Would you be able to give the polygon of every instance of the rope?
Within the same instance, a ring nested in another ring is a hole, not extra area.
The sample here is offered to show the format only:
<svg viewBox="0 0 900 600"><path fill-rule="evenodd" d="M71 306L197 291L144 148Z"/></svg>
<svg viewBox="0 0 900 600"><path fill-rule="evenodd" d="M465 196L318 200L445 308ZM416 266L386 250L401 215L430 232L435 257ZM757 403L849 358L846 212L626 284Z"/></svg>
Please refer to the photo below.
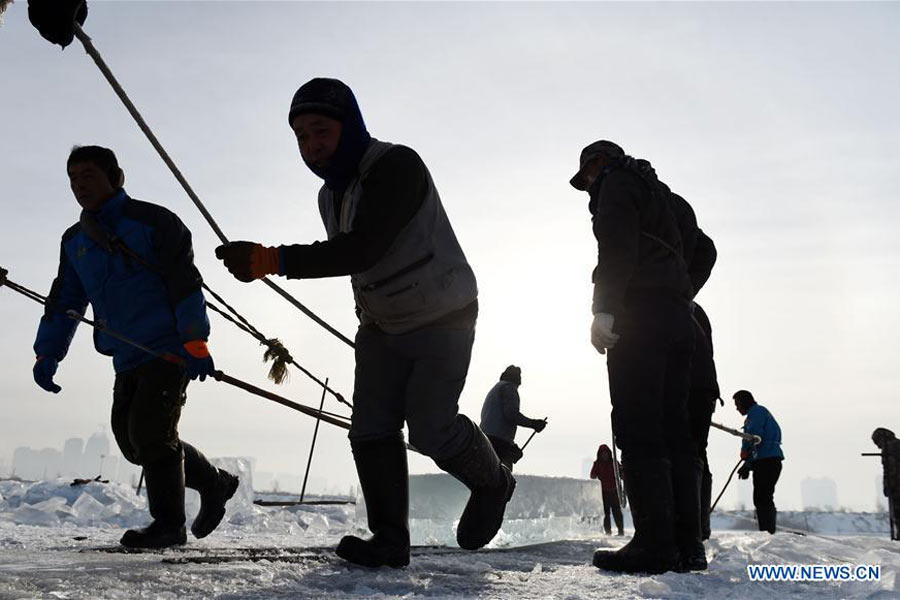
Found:
<svg viewBox="0 0 900 600"><path fill-rule="evenodd" d="M326 391L332 394L338 402L352 408L352 404L346 400L341 394L335 391L294 360L290 353L277 338L268 338L260 332L221 297L204 283L203 288L220 303L228 309L236 318L222 311L219 307L207 302L207 306L240 329L249 334L261 344L268 348L263 360L273 359L277 362L289 363L302 372L318 384ZM284 377L273 377L270 372L270 377L277 383L281 383ZM275 369L273 364L273 373Z"/></svg>
<svg viewBox="0 0 900 600"><path fill-rule="evenodd" d="M714 511L715 507L727 488L735 473L744 461L740 459L733 469L721 491L711 506L710 513Z"/></svg>
<svg viewBox="0 0 900 600"><path fill-rule="evenodd" d="M87 53L93 60L135 121L200 212L222 243L229 243L227 238L154 134L100 55L93 45L89 36L84 31L76 20L73 24L75 35L83 45ZM262 278L264 283L315 322L351 347L355 347L353 342L330 325L272 281L267 278Z"/></svg>
<svg viewBox="0 0 900 600"><path fill-rule="evenodd" d="M232 377L217 369L211 375L213 379L239 388L259 396L291 408L305 414L319 418L331 424L349 430L349 417L315 409L292 401ZM100 323L86 318L74 310L68 310L64 314L72 319L86 324L118 340L157 358L181 364L183 362L181 358L171 354L157 352L105 327ZM36 292L9 280L3 271L4 275L0 279L0 286L5 286L40 304L51 306L48 298Z"/></svg>
<svg viewBox="0 0 900 600"><path fill-rule="evenodd" d="M337 400L351 408L353 407L338 393L334 391L293 360L289 352L278 338L267 338L233 307L203 281L200 286L205 290L235 316L233 317L208 301L207 306L240 329L250 334L262 345L267 347L263 361L274 360L268 377L277 384L281 384L287 376L285 364L290 363L302 371L326 390L332 393ZM164 278L163 270L133 250L121 239L108 233L87 212L82 212L80 222L83 232L109 253L121 252L126 261L133 260L154 274Z"/></svg>

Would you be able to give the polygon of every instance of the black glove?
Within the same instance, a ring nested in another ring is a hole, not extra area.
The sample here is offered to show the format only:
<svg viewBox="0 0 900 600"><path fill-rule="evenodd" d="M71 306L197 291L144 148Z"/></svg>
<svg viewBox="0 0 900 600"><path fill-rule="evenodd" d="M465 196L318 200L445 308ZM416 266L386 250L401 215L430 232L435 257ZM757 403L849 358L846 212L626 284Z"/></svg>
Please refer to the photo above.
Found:
<svg viewBox="0 0 900 600"><path fill-rule="evenodd" d="M80 26L85 22L88 12L86 0L28 0L28 15L31 23L45 39L64 48L72 42L74 37L74 23L77 19Z"/></svg>
<svg viewBox="0 0 900 600"><path fill-rule="evenodd" d="M1 286L6 283L6 278L8 274L7 270L0 267L0 286Z"/></svg>
<svg viewBox="0 0 900 600"><path fill-rule="evenodd" d="M750 469L749 465L745 463L738 471L738 475L739 479L744 480L748 479L750 475Z"/></svg>
<svg viewBox="0 0 900 600"><path fill-rule="evenodd" d="M547 420L545 419L541 420L537 419L533 419L531 423L531 428L535 430L536 432L540 432L544 430L547 424Z"/></svg>

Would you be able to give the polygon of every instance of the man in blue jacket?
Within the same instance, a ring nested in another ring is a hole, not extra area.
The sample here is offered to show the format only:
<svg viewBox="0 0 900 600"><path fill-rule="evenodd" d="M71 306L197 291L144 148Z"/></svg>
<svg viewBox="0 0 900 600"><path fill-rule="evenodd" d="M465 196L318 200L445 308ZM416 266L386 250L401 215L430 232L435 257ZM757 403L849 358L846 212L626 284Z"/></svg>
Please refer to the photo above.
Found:
<svg viewBox="0 0 900 600"><path fill-rule="evenodd" d="M752 394L745 390L740 390L733 395L736 409L746 417L743 429L745 433L759 436L762 442L755 446L746 439L742 444L740 456L745 462L738 472L739 479L748 479L751 471L753 472L753 499L760 531L775 533L777 512L774 502L774 490L782 469L783 453L781 447L781 430L776 420L766 408L756 403Z"/></svg>
<svg viewBox="0 0 900 600"><path fill-rule="evenodd" d="M159 548L186 543L184 495L185 485L201 492L201 509L191 528L198 539L214 531L224 515L226 501L236 492L238 477L216 468L195 448L179 439L177 428L189 378L203 380L215 369L206 345L209 329L201 276L194 265L191 234L178 217L163 207L130 198L123 188L124 175L112 150L97 146L74 147L66 163L70 186L82 210L80 221L63 233L58 273L52 285L34 344L36 360L33 370L35 382L49 393L62 391L52 378L66 354L79 322L66 315L69 310L82 316L90 302L95 322L144 348L129 344L96 328L93 341L98 352L112 357L115 375L111 421L114 436L125 459L143 467L152 523L145 528L126 531L120 542L126 547Z"/></svg>

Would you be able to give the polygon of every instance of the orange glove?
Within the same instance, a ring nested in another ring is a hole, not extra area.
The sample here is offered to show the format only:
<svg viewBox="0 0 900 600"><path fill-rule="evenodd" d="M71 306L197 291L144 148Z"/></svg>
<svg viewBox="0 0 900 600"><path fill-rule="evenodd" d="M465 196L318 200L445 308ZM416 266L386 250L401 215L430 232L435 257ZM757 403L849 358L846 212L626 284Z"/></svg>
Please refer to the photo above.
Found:
<svg viewBox="0 0 900 600"><path fill-rule="evenodd" d="M206 342L201 340L195 340L193 341L185 342L181 354L184 360L184 366L186 374L190 380L200 379L200 381L205 381L206 377L214 372L215 368L213 360L209 352Z"/></svg>
<svg viewBox="0 0 900 600"><path fill-rule="evenodd" d="M229 271L239 280L243 282L249 282L270 275L280 274L280 249L276 247L266 247L256 243L244 241L237 241L222 245L216 248L216 257L222 260Z"/></svg>

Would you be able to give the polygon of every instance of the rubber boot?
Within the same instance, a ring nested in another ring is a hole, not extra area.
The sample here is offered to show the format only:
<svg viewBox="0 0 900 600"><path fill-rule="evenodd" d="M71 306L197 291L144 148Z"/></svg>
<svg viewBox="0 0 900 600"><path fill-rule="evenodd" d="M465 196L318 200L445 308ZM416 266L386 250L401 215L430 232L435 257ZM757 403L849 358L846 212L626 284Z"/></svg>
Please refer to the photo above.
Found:
<svg viewBox="0 0 900 600"><path fill-rule="evenodd" d="M766 531L773 535L776 530L776 525L777 511L774 505L770 506L759 507L756 509L758 525L760 531Z"/></svg>
<svg viewBox="0 0 900 600"><path fill-rule="evenodd" d="M617 551L597 550L593 556L593 565L601 569L627 573L640 573L659 574L675 569L678 565L678 552L675 544L674 527L673 493L670 462L665 458L623 460L626 488L631 507L635 533L631 541Z"/></svg>
<svg viewBox="0 0 900 600"><path fill-rule="evenodd" d="M469 422L472 429L471 441L465 450L453 458L436 462L437 466L452 475L470 489L470 496L457 527L457 542L462 549L475 550L481 548L493 539L502 525L506 505L511 498L516 484L511 472L501 464L489 441L480 428Z"/></svg>
<svg viewBox="0 0 900 600"><path fill-rule="evenodd" d="M706 464L704 462L704 470L701 482L700 501L701 519L701 539L705 541L709 539L711 535L710 515L712 486L712 476Z"/></svg>
<svg viewBox="0 0 900 600"><path fill-rule="evenodd" d="M351 446L366 506L368 526L373 535L368 541L349 535L342 538L336 550L337 555L352 563L368 567L388 566L397 568L409 565L410 547L408 521L408 507L409 501L407 451L402 435L371 441L351 441Z"/></svg>
<svg viewBox="0 0 900 600"><path fill-rule="evenodd" d="M680 557L679 572L707 570L708 565L701 536L700 507L700 493L702 473L702 462L696 456L676 456L672 461L672 476L675 517L675 534Z"/></svg>
<svg viewBox="0 0 900 600"><path fill-rule="evenodd" d="M215 468L199 450L189 444L182 442L185 457L184 466L186 487L197 490L200 494L201 504L200 509L191 526L191 531L196 538L204 538L217 528L225 514L227 501L235 494L239 484L239 478L224 470Z"/></svg>
<svg viewBox="0 0 900 600"><path fill-rule="evenodd" d="M126 531L119 542L125 547L155 549L186 544L184 499L185 481L183 456L179 454L177 459L144 467L144 475L150 514L154 520L147 527Z"/></svg>

